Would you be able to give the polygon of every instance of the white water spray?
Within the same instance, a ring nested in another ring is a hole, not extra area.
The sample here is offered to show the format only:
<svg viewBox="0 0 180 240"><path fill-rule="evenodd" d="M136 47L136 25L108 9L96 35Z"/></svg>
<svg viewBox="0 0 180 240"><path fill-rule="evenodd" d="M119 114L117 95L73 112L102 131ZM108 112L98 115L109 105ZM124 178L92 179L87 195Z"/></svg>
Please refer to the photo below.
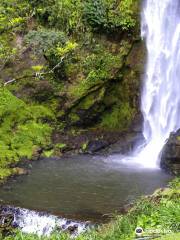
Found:
<svg viewBox="0 0 180 240"><path fill-rule="evenodd" d="M154 168L159 166L161 152L163 147L171 132L177 131L180 127L180 0L145 0L142 11L142 25L141 30L142 36L146 41L147 53L148 51L147 63L141 102L141 109L143 114L144 120L143 134L145 139L145 146L141 147L136 151L135 156L138 162L146 167Z"/></svg>

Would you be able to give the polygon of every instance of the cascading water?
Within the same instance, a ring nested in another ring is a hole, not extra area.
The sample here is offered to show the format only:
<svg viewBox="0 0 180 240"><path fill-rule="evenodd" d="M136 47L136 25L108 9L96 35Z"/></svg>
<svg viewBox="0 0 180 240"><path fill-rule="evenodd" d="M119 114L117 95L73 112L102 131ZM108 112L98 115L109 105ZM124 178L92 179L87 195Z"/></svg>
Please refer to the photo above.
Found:
<svg viewBox="0 0 180 240"><path fill-rule="evenodd" d="M135 157L139 163L147 167L154 168L159 166L159 161L162 149L171 132L177 131L180 127L180 0L145 0L142 10L142 25L141 30L142 36L146 41L147 52L148 52L146 71L141 101L141 109L143 114L144 120L143 134L145 139L145 144L137 149L135 153Z"/></svg>

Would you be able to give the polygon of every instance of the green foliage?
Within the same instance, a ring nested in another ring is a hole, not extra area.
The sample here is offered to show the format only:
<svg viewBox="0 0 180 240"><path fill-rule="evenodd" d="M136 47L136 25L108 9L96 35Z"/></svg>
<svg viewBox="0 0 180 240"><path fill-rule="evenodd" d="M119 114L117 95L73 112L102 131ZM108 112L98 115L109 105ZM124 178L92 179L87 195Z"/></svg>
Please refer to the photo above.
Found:
<svg viewBox="0 0 180 240"><path fill-rule="evenodd" d="M68 54L74 51L78 45L78 44L74 42L68 41L64 47L57 47L56 50L58 52L55 54L61 57L64 57Z"/></svg>
<svg viewBox="0 0 180 240"><path fill-rule="evenodd" d="M61 45L65 44L67 40L66 36L63 32L52 30L45 29L41 29L37 31L33 30L34 31L29 31L27 35L25 37L25 42L32 47L33 47L34 51L38 52L39 53L47 53L50 49L55 48L58 44Z"/></svg>
<svg viewBox="0 0 180 240"><path fill-rule="evenodd" d="M43 152L43 155L48 158L52 156L53 156L54 150L53 149L51 150L47 150Z"/></svg>
<svg viewBox="0 0 180 240"><path fill-rule="evenodd" d="M9 41L13 39L12 38L9 34L7 36L3 35L0 36L0 68L2 68L4 64L6 64L10 59L12 60L16 54L17 52L17 48L13 47L9 44Z"/></svg>
<svg viewBox="0 0 180 240"><path fill-rule="evenodd" d="M82 64L83 74L84 78L80 80L79 84L73 88L71 92L73 96L79 97L86 93L87 91L93 87L100 85L113 78L113 76L121 66L123 54L119 53L120 54L113 54L103 48L98 49L98 47L94 50L95 52L91 54L87 55Z"/></svg>
<svg viewBox="0 0 180 240"><path fill-rule="evenodd" d="M24 0L8 0L10 1L5 0L1 0L0 3L0 70L4 69L5 64L9 62L10 60L14 60L14 58L19 50L14 45L13 47L14 34L15 32L20 31L23 29L27 22L28 18L30 14L30 9L28 3Z"/></svg>
<svg viewBox="0 0 180 240"><path fill-rule="evenodd" d="M179 240L180 238L180 233L171 233L173 234L169 234L165 236L163 236L159 238L156 239L159 240Z"/></svg>
<svg viewBox="0 0 180 240"><path fill-rule="evenodd" d="M19 30L21 26L25 23L30 13L30 9L28 3L24 0L1 0L0 9L0 33L7 31L11 29L15 30Z"/></svg>
<svg viewBox="0 0 180 240"><path fill-rule="evenodd" d="M34 51L35 54L43 54L48 62L49 66L50 73L55 73L55 79L64 79L66 78L65 69L65 58L69 59L77 47L78 45L76 42L72 41L67 38L65 33L58 31L53 30L41 29L42 30L34 31L29 31L25 38L25 41L27 45L32 47ZM33 66L33 68L37 73L37 69L38 71L40 66Z"/></svg>
<svg viewBox="0 0 180 240"><path fill-rule="evenodd" d="M118 7L119 13L120 11L119 22L115 17L114 24L116 27L119 26L124 30L128 30L134 28L136 26L137 22L137 12L134 12L138 10L137 9L139 2L138 0L123 0ZM114 20L112 13L111 16ZM112 19L111 21L113 22Z"/></svg>
<svg viewBox="0 0 180 240"><path fill-rule="evenodd" d="M49 110L42 106L29 106L19 99L14 96L5 88L1 88L0 91L0 154L0 167L6 169L10 164L17 162L23 157L27 158L31 158L33 154L37 147L43 147L50 143L51 128L45 123L42 122L49 119L53 119L53 115ZM4 175L10 175L8 171L6 174L6 170Z"/></svg>
<svg viewBox="0 0 180 240"><path fill-rule="evenodd" d="M34 0L29 2L30 3L35 12L35 15L43 25L47 24L51 27L64 31L68 34L77 34L81 31L87 30L90 25L93 31L96 30L106 31L119 30L127 31L132 29L137 23L137 7L139 3L139 0L123 0L119 1L115 0L89 0L85 1L79 0L54 0L42 1Z"/></svg>
<svg viewBox="0 0 180 240"><path fill-rule="evenodd" d="M169 186L174 189L180 189L180 177L175 178L173 181L170 182Z"/></svg>
<svg viewBox="0 0 180 240"><path fill-rule="evenodd" d="M67 144L65 143L57 143L56 145L55 143L54 153L59 156L60 156L62 152L64 152L67 148Z"/></svg>
<svg viewBox="0 0 180 240"><path fill-rule="evenodd" d="M62 150L62 149L66 148L67 145L64 143L59 143L55 145L55 147Z"/></svg>
<svg viewBox="0 0 180 240"><path fill-rule="evenodd" d="M44 66L42 65L34 65L36 66L32 66L32 69L37 73L39 73L43 70Z"/></svg>
<svg viewBox="0 0 180 240"><path fill-rule="evenodd" d="M85 20L94 30L109 31L119 30L123 31L127 31L131 30L136 26L137 22L137 18L136 14L135 9L137 10L137 8L139 1L137 0L136 1L130 0L124 0L120 1L114 0L108 1L110 0L95 0L97 1L87 0L84 6L84 15L83 15Z"/></svg>
<svg viewBox="0 0 180 240"><path fill-rule="evenodd" d="M94 1L90 0L88 0L85 2L84 9L83 13L85 21L94 29L98 29L103 28L106 26L107 22L107 10L108 10L103 0L98 0Z"/></svg>
<svg viewBox="0 0 180 240"><path fill-rule="evenodd" d="M72 49L76 46L70 41L68 41L65 33L59 31L43 29L41 29L37 31L29 31L29 32L25 37L25 41L28 46L31 46L35 54L39 54L44 55L48 63L50 72L52 74L54 74L54 79L64 79L65 77L64 63L62 60L62 52L64 53L63 57L64 57L68 54L74 50ZM50 70L55 69L52 71Z"/></svg>
<svg viewBox="0 0 180 240"><path fill-rule="evenodd" d="M10 169L4 168L0 168L0 184L2 180L8 177L12 174L12 171Z"/></svg>
<svg viewBox="0 0 180 240"><path fill-rule="evenodd" d="M82 147L83 152L84 151L87 149L88 143L86 142L84 144L83 142L81 149Z"/></svg>
<svg viewBox="0 0 180 240"><path fill-rule="evenodd" d="M45 1L34 0L30 1L30 3L35 10L35 14L36 16L42 24L47 24L51 27L61 30L62 30L69 34L70 33L75 32L81 29L82 27L81 16L82 10L82 1L80 0L75 0L77 1L71 0L51 0Z"/></svg>

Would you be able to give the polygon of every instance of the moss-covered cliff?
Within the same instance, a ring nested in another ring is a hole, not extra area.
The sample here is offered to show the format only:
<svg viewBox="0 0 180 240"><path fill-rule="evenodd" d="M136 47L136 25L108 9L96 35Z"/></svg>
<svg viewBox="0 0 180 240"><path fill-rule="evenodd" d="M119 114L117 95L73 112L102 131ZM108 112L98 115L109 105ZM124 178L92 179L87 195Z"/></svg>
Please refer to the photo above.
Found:
<svg viewBox="0 0 180 240"><path fill-rule="evenodd" d="M120 131L128 129L139 110L139 98L145 51L140 38L139 21L139 13L140 1L125 0L119 1L114 0L110 1L105 0L89 1L56 0L50 1L2 0L0 8L0 69L1 93L0 100L4 101L4 94L13 99L14 109L5 109L9 104L7 98L7 104L1 112L2 121L0 127L4 135L8 134L16 138L15 147L11 141L7 142L2 138L2 148L11 153L0 159L0 167L6 168L9 164L15 162L23 157L30 159L39 147L48 150L47 155L51 153L49 140L37 142L30 133L36 134L38 139L50 136L50 132L64 134L64 130L74 132L90 129L97 129L101 131ZM22 149L16 151L19 147L19 132L28 136L26 146L30 145L30 153ZM39 129L43 129L44 136L38 131L34 131L35 126ZM7 121L14 121L11 116L16 119L14 123L8 125ZM23 112L24 107L29 114ZM64 148L63 142L58 142ZM9 127L5 128L6 123ZM24 132L26 127L28 131Z"/></svg>

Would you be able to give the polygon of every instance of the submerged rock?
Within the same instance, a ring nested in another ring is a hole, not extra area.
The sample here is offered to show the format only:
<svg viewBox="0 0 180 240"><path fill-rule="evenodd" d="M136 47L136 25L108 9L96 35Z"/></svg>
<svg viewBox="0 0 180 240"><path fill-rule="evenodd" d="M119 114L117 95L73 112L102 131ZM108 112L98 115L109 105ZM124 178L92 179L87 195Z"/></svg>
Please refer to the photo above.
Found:
<svg viewBox="0 0 180 240"><path fill-rule="evenodd" d="M179 130L175 133L173 133L171 134L169 139L165 145L162 152L161 163L161 168L173 174L178 175L180 174L180 130Z"/></svg>
<svg viewBox="0 0 180 240"><path fill-rule="evenodd" d="M76 236L83 232L84 232L90 227L90 223L88 222L83 222L65 219L66 218L61 218L57 216L48 214L43 212L38 212L16 207L6 206L0 206L0 228L3 227L5 231L7 228L5 228L8 223L8 228L14 228L18 228L22 230L22 232L30 234L36 234L40 236L44 235L49 236L53 231L66 232L70 233L72 236Z"/></svg>

